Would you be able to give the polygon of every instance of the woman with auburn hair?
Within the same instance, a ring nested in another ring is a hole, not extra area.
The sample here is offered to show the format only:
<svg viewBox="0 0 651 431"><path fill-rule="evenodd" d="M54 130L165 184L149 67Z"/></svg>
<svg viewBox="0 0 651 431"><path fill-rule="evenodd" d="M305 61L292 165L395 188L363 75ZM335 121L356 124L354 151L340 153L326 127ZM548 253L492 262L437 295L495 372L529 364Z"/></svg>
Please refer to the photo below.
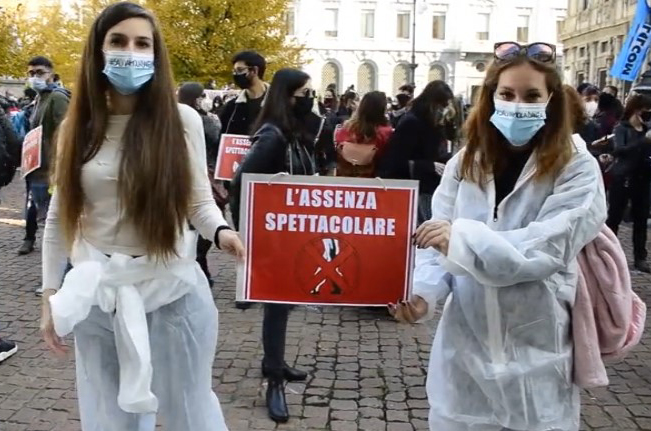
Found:
<svg viewBox="0 0 651 431"><path fill-rule="evenodd" d="M217 396L212 392L212 366L216 349L218 328L217 313L206 278L195 259L197 235L189 230L190 223L204 236L232 254L243 256L243 247L237 235L229 227L211 195L202 122L196 111L175 101L169 57L156 18L142 6L122 1L106 8L93 23L82 58L76 89L59 137L54 194L44 235L42 331L48 347L62 355L68 350L60 337L74 332L80 416L83 430L153 431L159 409L167 430L227 431ZM73 266L61 284L68 255Z"/></svg>
<svg viewBox="0 0 651 431"><path fill-rule="evenodd" d="M337 152L337 176L358 177L372 178L376 176L376 162L387 145L392 132L386 114L386 96L384 92L374 91L364 95L357 110L353 114L352 118L341 127L336 128L334 139Z"/></svg>
<svg viewBox="0 0 651 431"><path fill-rule="evenodd" d="M573 381L573 344L571 328L571 308L575 297L578 272L576 257L582 248L596 237L606 220L606 203L598 166L581 141L573 142L565 95L555 63L555 46L537 42L524 47L511 41L495 44L495 61L488 70L478 101L467 123L467 146L449 162L432 202L433 218L418 229L414 240L418 247L413 294L409 302L389 306L392 313L401 321L413 322L433 313L437 303L446 302L434 339L428 374L427 389L430 406L429 429L452 431L492 431L515 430L540 431L577 431L580 424L580 393Z"/></svg>

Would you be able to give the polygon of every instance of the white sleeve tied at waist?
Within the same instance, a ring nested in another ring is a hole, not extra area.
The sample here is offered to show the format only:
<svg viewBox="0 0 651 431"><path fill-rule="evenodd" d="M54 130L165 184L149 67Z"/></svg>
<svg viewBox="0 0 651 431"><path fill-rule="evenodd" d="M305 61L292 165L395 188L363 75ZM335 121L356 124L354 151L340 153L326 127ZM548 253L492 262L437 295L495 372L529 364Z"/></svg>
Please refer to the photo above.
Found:
<svg viewBox="0 0 651 431"><path fill-rule="evenodd" d="M120 369L118 403L121 409L130 413L148 413L158 411L158 401L151 391L152 373L149 335L146 314L179 299L195 288L208 288L207 282L195 260L191 258L192 254L184 253L182 258L163 264L157 264L146 257L135 258L117 253L108 257L84 240L78 240L73 248L72 257L73 268L66 276L61 290L50 298L55 331L61 337L68 335L76 325L87 318L93 306L99 306L102 311L114 314L113 327ZM184 243L187 251L196 244L196 233L186 232Z"/></svg>

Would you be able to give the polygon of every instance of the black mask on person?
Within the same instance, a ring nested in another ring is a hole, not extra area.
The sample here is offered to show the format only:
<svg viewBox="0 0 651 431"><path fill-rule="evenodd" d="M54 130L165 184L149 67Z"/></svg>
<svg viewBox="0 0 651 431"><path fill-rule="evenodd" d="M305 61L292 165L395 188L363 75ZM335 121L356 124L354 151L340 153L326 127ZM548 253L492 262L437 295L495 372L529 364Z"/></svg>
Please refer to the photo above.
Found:
<svg viewBox="0 0 651 431"><path fill-rule="evenodd" d="M644 111L642 112L641 112L640 116L642 120L642 121L646 123L651 121L651 111Z"/></svg>
<svg viewBox="0 0 651 431"><path fill-rule="evenodd" d="M233 77L233 81L239 88L244 90L250 88L252 85L252 81L248 76L248 71L247 73L235 74L234 72Z"/></svg>
<svg viewBox="0 0 651 431"><path fill-rule="evenodd" d="M299 118L302 118L309 114L312 110L314 105L314 97L295 97L295 103L293 107L294 114Z"/></svg>

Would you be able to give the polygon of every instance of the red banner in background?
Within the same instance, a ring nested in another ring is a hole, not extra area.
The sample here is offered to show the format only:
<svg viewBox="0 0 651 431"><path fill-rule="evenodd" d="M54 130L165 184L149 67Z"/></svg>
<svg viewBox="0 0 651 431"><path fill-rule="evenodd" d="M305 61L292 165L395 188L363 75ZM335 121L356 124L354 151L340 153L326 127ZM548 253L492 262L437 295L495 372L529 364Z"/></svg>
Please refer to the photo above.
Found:
<svg viewBox="0 0 651 431"><path fill-rule="evenodd" d="M41 167L42 161L42 126L40 126L27 133L24 139L22 148L21 171L23 178Z"/></svg>
<svg viewBox="0 0 651 431"><path fill-rule="evenodd" d="M267 175L253 175L245 174L243 178L241 224L247 252L245 265L239 270L237 298L241 301L276 302L296 304L324 304L358 306L384 306L388 303L408 299L411 288L411 273L414 251L411 239L416 223L417 181L386 181L351 178L288 176L280 178Z"/></svg>
<svg viewBox="0 0 651 431"><path fill-rule="evenodd" d="M215 179L222 180L232 180L240 164L250 149L251 145L249 136L243 135L235 135L223 134L221 138L216 164L215 175Z"/></svg>

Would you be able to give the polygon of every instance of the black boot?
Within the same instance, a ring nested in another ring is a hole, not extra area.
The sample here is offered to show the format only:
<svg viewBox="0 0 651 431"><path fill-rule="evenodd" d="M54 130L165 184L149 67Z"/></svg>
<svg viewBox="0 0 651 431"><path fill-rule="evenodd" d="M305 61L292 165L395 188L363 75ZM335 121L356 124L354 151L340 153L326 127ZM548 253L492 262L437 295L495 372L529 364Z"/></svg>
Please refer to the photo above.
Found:
<svg viewBox="0 0 651 431"><path fill-rule="evenodd" d="M289 382L304 381L307 377L307 372L291 367L285 364L283 370L283 375L285 379ZM262 373L265 378L269 378L269 373L263 363L262 369Z"/></svg>
<svg viewBox="0 0 651 431"><path fill-rule="evenodd" d="M18 253L20 255L25 255L29 254L34 251L34 247L35 241L25 239L21 247L19 248Z"/></svg>
<svg viewBox="0 0 651 431"><path fill-rule="evenodd" d="M268 379L268 384L266 396L266 402L269 416L274 422L284 423L289 420L289 415L285 397L284 387L284 383L283 379L273 378Z"/></svg>
<svg viewBox="0 0 651 431"><path fill-rule="evenodd" d="M651 273L651 268L647 262L646 260L640 259L635 261L634 268L639 271L645 273Z"/></svg>
<svg viewBox="0 0 651 431"><path fill-rule="evenodd" d="M246 310L250 308L251 308L252 304L253 303L241 301L236 301L235 304L236 304L236 308L242 310Z"/></svg>

